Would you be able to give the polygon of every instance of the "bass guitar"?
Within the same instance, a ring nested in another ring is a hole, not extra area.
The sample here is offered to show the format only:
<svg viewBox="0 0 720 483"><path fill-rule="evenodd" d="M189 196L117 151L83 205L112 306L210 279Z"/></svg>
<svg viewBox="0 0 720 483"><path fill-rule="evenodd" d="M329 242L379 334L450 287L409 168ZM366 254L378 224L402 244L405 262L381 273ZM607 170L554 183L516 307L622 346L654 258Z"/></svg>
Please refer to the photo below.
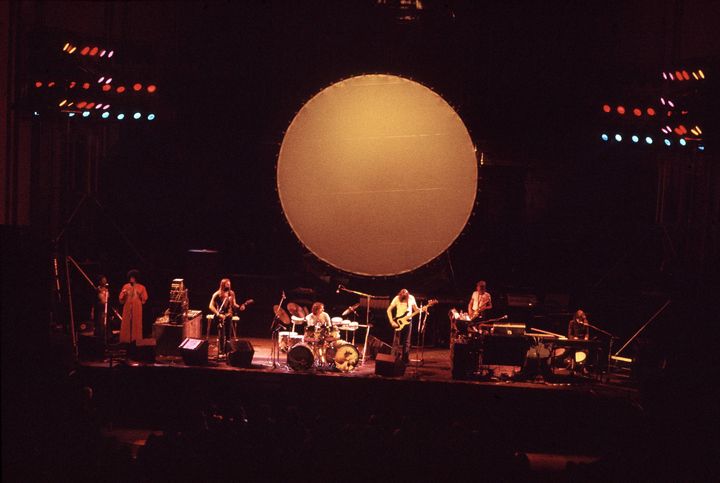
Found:
<svg viewBox="0 0 720 483"><path fill-rule="evenodd" d="M438 299L433 299L428 301L427 305L422 308L416 307L411 313L409 310L404 314L393 318L391 324L395 331L400 331L406 327L411 321L413 317L421 312L426 312L429 308L438 303Z"/></svg>

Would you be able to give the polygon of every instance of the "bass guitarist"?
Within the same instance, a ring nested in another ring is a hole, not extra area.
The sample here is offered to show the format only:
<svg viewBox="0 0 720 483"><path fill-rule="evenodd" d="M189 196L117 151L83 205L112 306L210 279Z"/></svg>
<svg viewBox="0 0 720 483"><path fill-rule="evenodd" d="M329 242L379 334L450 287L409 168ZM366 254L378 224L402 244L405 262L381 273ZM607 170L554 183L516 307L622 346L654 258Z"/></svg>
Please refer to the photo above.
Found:
<svg viewBox="0 0 720 483"><path fill-rule="evenodd" d="M412 317L419 309L414 296L410 294L408 290L403 288L393 299L387 309L387 315L391 326L395 329L393 341L393 352L401 354L402 359L405 363L409 363L410 341L409 335L411 324L407 324L401 328L404 317Z"/></svg>
<svg viewBox="0 0 720 483"><path fill-rule="evenodd" d="M468 306L468 312L471 321L483 317L483 314L488 310L492 309L492 299L490 293L486 291L486 282L481 280L477 282L476 289L472 294Z"/></svg>

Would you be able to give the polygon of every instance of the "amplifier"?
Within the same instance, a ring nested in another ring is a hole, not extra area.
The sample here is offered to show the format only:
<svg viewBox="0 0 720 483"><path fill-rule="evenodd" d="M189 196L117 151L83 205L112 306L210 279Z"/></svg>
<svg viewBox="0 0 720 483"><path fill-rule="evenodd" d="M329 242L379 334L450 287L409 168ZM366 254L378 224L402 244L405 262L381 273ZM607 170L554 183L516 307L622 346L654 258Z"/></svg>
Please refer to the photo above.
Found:
<svg viewBox="0 0 720 483"><path fill-rule="evenodd" d="M188 310L188 316L193 315L193 318L188 317L187 321L181 325L169 323L167 317L159 317L153 325L153 337L157 343L156 351L157 355L174 356L180 356L181 352L178 346L185 338L202 339L202 313L198 310Z"/></svg>

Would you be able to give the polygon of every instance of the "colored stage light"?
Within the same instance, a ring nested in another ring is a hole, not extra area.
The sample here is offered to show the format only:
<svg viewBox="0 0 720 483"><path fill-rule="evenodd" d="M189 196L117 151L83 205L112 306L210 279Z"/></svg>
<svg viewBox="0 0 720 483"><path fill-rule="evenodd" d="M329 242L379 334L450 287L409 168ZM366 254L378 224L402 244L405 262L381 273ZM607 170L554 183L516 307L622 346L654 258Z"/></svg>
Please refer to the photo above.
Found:
<svg viewBox="0 0 720 483"><path fill-rule="evenodd" d="M58 106L60 107L64 106L67 102L67 99L65 99L61 101Z"/></svg>
<svg viewBox="0 0 720 483"><path fill-rule="evenodd" d="M649 136L648 135L645 139L645 141L647 144L651 144L653 143L653 139Z"/></svg>
<svg viewBox="0 0 720 483"><path fill-rule="evenodd" d="M97 82L99 83L103 83L105 79L104 75L103 77L102 75L98 80Z"/></svg>
<svg viewBox="0 0 720 483"><path fill-rule="evenodd" d="M609 113L611 110L611 106L607 104L603 105L603 108L602 108L605 113Z"/></svg>
<svg viewBox="0 0 720 483"><path fill-rule="evenodd" d="M114 51L111 50L108 54L107 57L110 58L114 55Z"/></svg>
<svg viewBox="0 0 720 483"><path fill-rule="evenodd" d="M705 149L703 145L700 145L697 147L698 151L704 151L704 149Z"/></svg>
<svg viewBox="0 0 720 483"><path fill-rule="evenodd" d="M106 84L102 86L102 90L106 92L110 90L111 90L112 87L110 85Z"/></svg>
<svg viewBox="0 0 720 483"><path fill-rule="evenodd" d="M690 131L693 135L698 136L699 136L699 132L694 128L693 127Z"/></svg>
<svg viewBox="0 0 720 483"><path fill-rule="evenodd" d="M123 86L119 86L118 88L117 86L116 92L119 93L123 93L125 91L125 87Z"/></svg>
<svg viewBox="0 0 720 483"><path fill-rule="evenodd" d="M90 112L88 111L84 111L86 112L83 112L82 116L84 117L88 117L90 116Z"/></svg>
<svg viewBox="0 0 720 483"><path fill-rule="evenodd" d="M133 114L133 118L136 120L141 118L141 114L140 112L136 112Z"/></svg>
<svg viewBox="0 0 720 483"><path fill-rule="evenodd" d="M676 80L681 81L683 80L683 77L681 72L679 71L675 71L675 76Z"/></svg>
<svg viewBox="0 0 720 483"><path fill-rule="evenodd" d="M683 70L682 72L682 76L684 80L690 80L690 77L687 71Z"/></svg>
<svg viewBox="0 0 720 483"><path fill-rule="evenodd" d="M682 146L686 146L687 142L684 138L682 138L679 140L679 144Z"/></svg>
<svg viewBox="0 0 720 483"><path fill-rule="evenodd" d="M77 104L78 109L79 108L82 108L86 106L87 102L86 101L82 101Z"/></svg>
<svg viewBox="0 0 720 483"><path fill-rule="evenodd" d="M633 143L637 143L639 141L639 137L637 135L633 135L631 138L631 139Z"/></svg>
<svg viewBox="0 0 720 483"><path fill-rule="evenodd" d="M113 80L112 77L108 77L105 81L105 84L110 84L112 81Z"/></svg>
<svg viewBox="0 0 720 483"><path fill-rule="evenodd" d="M638 117L641 116L642 112L639 108L634 108L633 110L633 114Z"/></svg>
<svg viewBox="0 0 720 483"><path fill-rule="evenodd" d="M665 99L662 96L660 99L662 105L665 105L666 103Z"/></svg>
<svg viewBox="0 0 720 483"><path fill-rule="evenodd" d="M68 117L74 117L75 115L75 113L74 112L70 112L69 114L68 112Z"/></svg>
<svg viewBox="0 0 720 483"><path fill-rule="evenodd" d="M87 108L85 109L92 109L95 105L95 103L93 102L88 103L85 107Z"/></svg>
<svg viewBox="0 0 720 483"><path fill-rule="evenodd" d="M99 103L95 106L95 108L96 110L102 108L103 106L103 104Z"/></svg>
<svg viewBox="0 0 720 483"><path fill-rule="evenodd" d="M670 78L670 80L674 80L674 76L672 72L669 72L668 74Z"/></svg>
<svg viewBox="0 0 720 483"><path fill-rule="evenodd" d="M699 80L699 78L696 72L692 72L692 75L695 80Z"/></svg>
<svg viewBox="0 0 720 483"><path fill-rule="evenodd" d="M125 116L123 113L121 113L117 115L117 119L119 120L123 120Z"/></svg>
<svg viewBox="0 0 720 483"><path fill-rule="evenodd" d="M65 51L69 49L70 45L70 43L68 42L66 43L64 44L66 45L64 45L62 50Z"/></svg>
<svg viewBox="0 0 720 483"><path fill-rule="evenodd" d="M103 106L103 110L106 110L110 108L110 104L106 104Z"/></svg>
<svg viewBox="0 0 720 483"><path fill-rule="evenodd" d="M674 108L675 107L674 103L670 100L667 101L667 102L669 106Z"/></svg>
<svg viewBox="0 0 720 483"><path fill-rule="evenodd" d="M80 54L84 56L88 54L90 50L90 47L86 46L81 50Z"/></svg>
<svg viewBox="0 0 720 483"><path fill-rule="evenodd" d="M110 117L110 113L106 111L105 113L104 111L100 117L102 117L104 119L108 119L106 118Z"/></svg>
<svg viewBox="0 0 720 483"><path fill-rule="evenodd" d="M609 140L609 136L607 134L603 133L601 136L601 138L603 141L607 141Z"/></svg>
<svg viewBox="0 0 720 483"><path fill-rule="evenodd" d="M625 110L624 106L617 106L617 112L622 115L625 114Z"/></svg>
<svg viewBox="0 0 720 483"><path fill-rule="evenodd" d="M99 55L100 57L104 57L106 53L106 50L103 49L103 51L102 49Z"/></svg>
<svg viewBox="0 0 720 483"><path fill-rule="evenodd" d="M91 56L95 56L98 52L99 51L98 47L94 47L90 50L89 55Z"/></svg>
<svg viewBox="0 0 720 483"><path fill-rule="evenodd" d="M35 83L35 87L38 88L42 87L43 83L40 81L36 81Z"/></svg>
<svg viewBox="0 0 720 483"><path fill-rule="evenodd" d="M49 82L47 86L50 88L55 86L55 82L54 81L50 81L52 82Z"/></svg>
<svg viewBox="0 0 720 483"><path fill-rule="evenodd" d="M147 86L147 91L148 93L152 93L156 92L157 86L153 84Z"/></svg>
<svg viewBox="0 0 720 483"><path fill-rule="evenodd" d="M77 47L73 46L68 52L69 54L73 54L76 51Z"/></svg>
<svg viewBox="0 0 720 483"><path fill-rule="evenodd" d="M699 126L696 125L695 128L699 134L702 134L702 131Z"/></svg>
<svg viewBox="0 0 720 483"><path fill-rule="evenodd" d="M671 142L668 138L664 139L664 144L667 146L671 146Z"/></svg>
<svg viewBox="0 0 720 483"><path fill-rule="evenodd" d="M621 134L616 134L614 137L617 142L621 142L622 140L623 139Z"/></svg>
<svg viewBox="0 0 720 483"><path fill-rule="evenodd" d="M653 107L648 107L646 111L649 116L653 116L657 113L656 112Z"/></svg>
<svg viewBox="0 0 720 483"><path fill-rule="evenodd" d="M138 83L135 83L133 86L133 90L136 91L140 91L142 88L142 84Z"/></svg>
<svg viewBox="0 0 720 483"><path fill-rule="evenodd" d="M703 71L702 70L698 70L697 72L701 79L705 79L705 76Z"/></svg>
<svg viewBox="0 0 720 483"><path fill-rule="evenodd" d="M153 113L149 114L148 113L147 120L151 121L155 119L155 114L151 114Z"/></svg>
<svg viewBox="0 0 720 483"><path fill-rule="evenodd" d="M88 89L90 88L90 84L86 82L87 83L83 83L82 88L87 90Z"/></svg>
<svg viewBox="0 0 720 483"><path fill-rule="evenodd" d="M666 73L664 71L662 74L663 79L666 80L668 79L668 77Z"/></svg>
<svg viewBox="0 0 720 483"><path fill-rule="evenodd" d="M71 81L69 85L69 89L70 87L71 89L75 87L76 86L76 82L75 81Z"/></svg>

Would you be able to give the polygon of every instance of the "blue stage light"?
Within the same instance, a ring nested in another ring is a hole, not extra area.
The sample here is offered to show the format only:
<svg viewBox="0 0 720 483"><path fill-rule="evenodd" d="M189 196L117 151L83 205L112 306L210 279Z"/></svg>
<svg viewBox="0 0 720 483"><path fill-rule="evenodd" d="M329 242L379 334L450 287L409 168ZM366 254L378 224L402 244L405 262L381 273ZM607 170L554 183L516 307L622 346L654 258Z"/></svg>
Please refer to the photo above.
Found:
<svg viewBox="0 0 720 483"><path fill-rule="evenodd" d="M672 144L669 139L666 139L665 142L665 146L670 146Z"/></svg>
<svg viewBox="0 0 720 483"><path fill-rule="evenodd" d="M106 111L107 112L103 112L101 116L103 119L107 119L110 115L110 113Z"/></svg>
<svg viewBox="0 0 720 483"><path fill-rule="evenodd" d="M651 144L653 143L653 139L649 136L648 135L645 139L645 141L647 144Z"/></svg>
<svg viewBox="0 0 720 483"><path fill-rule="evenodd" d="M608 141L609 139L609 138L607 134L603 134L602 133L601 138L604 141Z"/></svg>
<svg viewBox="0 0 720 483"><path fill-rule="evenodd" d="M615 139L617 142L621 142L622 140L623 139L621 134L617 134L615 135Z"/></svg>
<svg viewBox="0 0 720 483"><path fill-rule="evenodd" d="M637 135L633 135L632 138L631 137L633 143L637 143L639 141L639 137Z"/></svg>
<svg viewBox="0 0 720 483"><path fill-rule="evenodd" d="M135 114L134 112L133 118L136 119L136 120L141 118L141 114L140 112L136 112Z"/></svg>
<svg viewBox="0 0 720 483"><path fill-rule="evenodd" d="M151 113L152 114L148 114L147 119L147 120L151 121L155 119L155 114Z"/></svg>
<svg viewBox="0 0 720 483"><path fill-rule="evenodd" d="M90 116L90 112L86 111L84 112L83 112L82 116L84 117L88 117Z"/></svg>
<svg viewBox="0 0 720 483"><path fill-rule="evenodd" d="M684 138L680 138L679 143L682 146L686 146L687 143L685 139Z"/></svg>
<svg viewBox="0 0 720 483"><path fill-rule="evenodd" d="M69 117L74 117L75 115L75 113L73 112L71 112L69 113L68 114Z"/></svg>
<svg viewBox="0 0 720 483"><path fill-rule="evenodd" d="M117 119L119 120L123 120L125 116L123 113L121 113L117 115Z"/></svg>
<svg viewBox="0 0 720 483"><path fill-rule="evenodd" d="M704 151L704 147L703 145L699 145L698 147L698 151Z"/></svg>

